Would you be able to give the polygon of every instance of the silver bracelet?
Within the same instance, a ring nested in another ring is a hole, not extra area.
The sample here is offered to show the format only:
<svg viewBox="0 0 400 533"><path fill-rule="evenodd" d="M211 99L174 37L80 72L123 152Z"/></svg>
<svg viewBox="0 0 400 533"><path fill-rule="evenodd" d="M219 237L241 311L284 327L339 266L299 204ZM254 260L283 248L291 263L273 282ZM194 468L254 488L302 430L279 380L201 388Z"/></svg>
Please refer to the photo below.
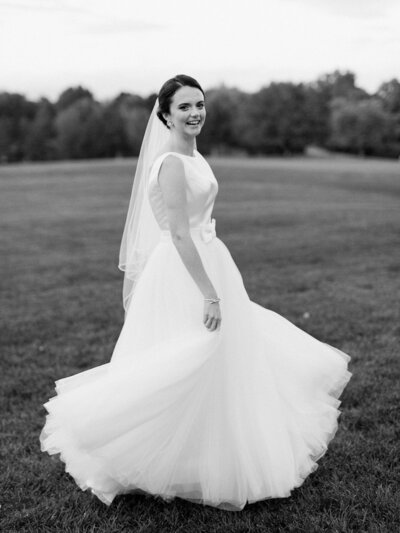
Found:
<svg viewBox="0 0 400 533"><path fill-rule="evenodd" d="M204 298L204 301L209 301L211 303L217 303L222 299L218 298L214 299L215 298Z"/></svg>

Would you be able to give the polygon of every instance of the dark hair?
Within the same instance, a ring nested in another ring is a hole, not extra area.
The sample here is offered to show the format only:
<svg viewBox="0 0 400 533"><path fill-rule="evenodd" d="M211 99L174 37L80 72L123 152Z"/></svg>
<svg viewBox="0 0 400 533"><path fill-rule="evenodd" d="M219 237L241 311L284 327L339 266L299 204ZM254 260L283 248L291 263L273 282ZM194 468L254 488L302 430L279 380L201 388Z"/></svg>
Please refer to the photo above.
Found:
<svg viewBox="0 0 400 533"><path fill-rule="evenodd" d="M186 75L180 74L166 81L161 88L158 96L159 106L157 112L157 117L163 122L165 126L169 129L167 122L163 116L163 113L170 113L170 106L173 97L177 90L182 87L187 86L199 89L203 94L205 96L204 92L199 83L195 79L191 77Z"/></svg>

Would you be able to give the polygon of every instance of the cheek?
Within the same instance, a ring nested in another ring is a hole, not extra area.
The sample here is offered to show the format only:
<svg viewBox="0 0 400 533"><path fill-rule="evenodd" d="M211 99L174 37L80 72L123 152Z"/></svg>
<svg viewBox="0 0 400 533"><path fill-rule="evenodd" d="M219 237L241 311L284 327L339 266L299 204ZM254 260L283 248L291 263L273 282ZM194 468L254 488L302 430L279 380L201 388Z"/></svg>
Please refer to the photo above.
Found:
<svg viewBox="0 0 400 533"><path fill-rule="evenodd" d="M186 123L186 121L188 121L190 117L189 118L189 113L184 112L180 112L182 113L179 113L179 121L182 123Z"/></svg>

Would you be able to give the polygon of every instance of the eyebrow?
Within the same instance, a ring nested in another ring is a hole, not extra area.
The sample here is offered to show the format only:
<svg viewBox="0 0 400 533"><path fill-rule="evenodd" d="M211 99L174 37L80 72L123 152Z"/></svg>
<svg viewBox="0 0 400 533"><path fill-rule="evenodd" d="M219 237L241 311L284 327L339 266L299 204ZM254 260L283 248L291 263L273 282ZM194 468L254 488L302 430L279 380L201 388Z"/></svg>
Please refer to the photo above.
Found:
<svg viewBox="0 0 400 533"><path fill-rule="evenodd" d="M179 106L184 105L190 105L190 103L187 103L186 102L178 104ZM199 101L198 100L197 104L200 103L204 103L204 99Z"/></svg>

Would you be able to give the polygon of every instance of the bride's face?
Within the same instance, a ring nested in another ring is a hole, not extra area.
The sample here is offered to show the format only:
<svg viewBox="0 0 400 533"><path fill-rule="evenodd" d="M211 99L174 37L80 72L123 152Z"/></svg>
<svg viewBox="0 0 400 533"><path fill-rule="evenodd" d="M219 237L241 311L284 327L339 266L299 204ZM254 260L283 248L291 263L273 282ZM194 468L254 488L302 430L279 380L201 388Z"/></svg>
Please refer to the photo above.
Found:
<svg viewBox="0 0 400 533"><path fill-rule="evenodd" d="M177 90L173 97L170 107L170 114L164 117L173 123L171 130L179 134L186 136L197 136L200 132L204 124L206 116L206 112L204 99L204 95L199 89L187 86L184 86Z"/></svg>

